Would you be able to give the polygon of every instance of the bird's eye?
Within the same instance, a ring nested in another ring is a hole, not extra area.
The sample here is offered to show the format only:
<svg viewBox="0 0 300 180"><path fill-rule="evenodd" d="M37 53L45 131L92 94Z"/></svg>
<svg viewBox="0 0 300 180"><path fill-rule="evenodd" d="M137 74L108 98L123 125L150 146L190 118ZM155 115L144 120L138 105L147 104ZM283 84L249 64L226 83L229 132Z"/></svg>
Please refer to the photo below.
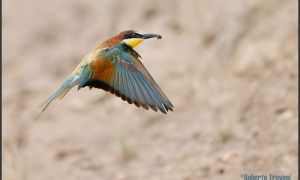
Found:
<svg viewBox="0 0 300 180"><path fill-rule="evenodd" d="M130 33L132 34L127 34L125 37L125 39L137 38L141 38L144 37L140 34L136 33Z"/></svg>
<svg viewBox="0 0 300 180"><path fill-rule="evenodd" d="M134 38L142 38L143 36L141 34L135 33L133 35Z"/></svg>

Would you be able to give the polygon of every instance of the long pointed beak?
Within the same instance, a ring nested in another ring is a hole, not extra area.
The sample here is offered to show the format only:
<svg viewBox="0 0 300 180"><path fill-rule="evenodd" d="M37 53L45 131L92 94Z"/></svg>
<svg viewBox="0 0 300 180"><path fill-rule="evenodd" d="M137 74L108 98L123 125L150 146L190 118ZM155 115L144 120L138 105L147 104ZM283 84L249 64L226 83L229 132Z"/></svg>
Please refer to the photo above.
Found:
<svg viewBox="0 0 300 180"><path fill-rule="evenodd" d="M143 39L155 38L160 39L162 38L162 36L157 34L141 34L143 35Z"/></svg>

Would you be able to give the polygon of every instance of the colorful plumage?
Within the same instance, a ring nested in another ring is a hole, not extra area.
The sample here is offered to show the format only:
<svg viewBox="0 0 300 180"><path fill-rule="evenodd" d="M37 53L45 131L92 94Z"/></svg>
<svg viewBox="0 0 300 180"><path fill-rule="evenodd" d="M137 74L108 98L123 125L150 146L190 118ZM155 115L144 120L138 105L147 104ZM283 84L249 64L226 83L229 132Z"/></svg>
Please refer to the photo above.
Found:
<svg viewBox="0 0 300 180"><path fill-rule="evenodd" d="M113 37L107 40L94 49L93 49L85 56L83 58L81 62L74 71L65 81L58 90L54 93L45 101L41 105L43 111L47 108L52 101L58 98L60 99L64 97L74 86L78 85L78 90L87 86L91 88L93 87L105 90L110 92L121 98L131 104L133 103L139 107L141 106L146 109L149 109L149 107L155 111L159 110L166 114L169 110L173 111L173 106L169 99L166 96L139 59L140 56L133 48L146 39L153 38L161 39L161 36L156 34L140 34L131 30L129 31L124 31Z"/></svg>

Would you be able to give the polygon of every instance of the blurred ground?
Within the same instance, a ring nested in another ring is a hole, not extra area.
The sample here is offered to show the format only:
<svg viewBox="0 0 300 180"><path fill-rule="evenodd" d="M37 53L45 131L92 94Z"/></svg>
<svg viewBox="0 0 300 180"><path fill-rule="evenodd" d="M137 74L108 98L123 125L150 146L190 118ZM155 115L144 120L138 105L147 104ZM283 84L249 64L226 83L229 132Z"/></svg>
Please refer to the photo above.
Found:
<svg viewBox="0 0 300 180"><path fill-rule="evenodd" d="M50 1L30 0L3 0L3 142L3 180L35 180L128 179L171 180L218 179L240 179L240 173L291 175L293 179L298 179L297 159L298 155L297 118L298 45L297 0L234 0L228 1L208 0L172 1L146 0L138 1L54 0ZM159 33L164 37L159 41L153 40L145 42L136 49L143 56L143 62L175 106L175 111L166 115L137 108L101 90L73 90L61 101L55 101L38 121L34 120L38 105L56 89L90 49L121 30L134 29L142 32Z"/></svg>

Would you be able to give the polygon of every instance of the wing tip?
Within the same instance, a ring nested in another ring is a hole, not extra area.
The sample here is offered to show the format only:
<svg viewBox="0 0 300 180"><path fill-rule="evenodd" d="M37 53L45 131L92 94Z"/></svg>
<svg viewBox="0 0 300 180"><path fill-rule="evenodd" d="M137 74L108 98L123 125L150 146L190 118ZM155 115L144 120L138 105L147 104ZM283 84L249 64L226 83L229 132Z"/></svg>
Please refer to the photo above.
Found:
<svg viewBox="0 0 300 180"><path fill-rule="evenodd" d="M129 97L128 97L121 93L117 90L101 81L98 81L94 80L96 81L91 81L86 84L86 85L101 89L102 89L113 94L118 97L120 97L123 101L127 101L130 104L134 104L138 107L141 107L147 110L149 110L149 108L156 112L159 110L160 111L164 114L167 114L168 111L173 111L173 109L174 107L172 103L168 101L169 104L167 104L163 102L161 104L157 104L153 105L141 103L134 100Z"/></svg>

